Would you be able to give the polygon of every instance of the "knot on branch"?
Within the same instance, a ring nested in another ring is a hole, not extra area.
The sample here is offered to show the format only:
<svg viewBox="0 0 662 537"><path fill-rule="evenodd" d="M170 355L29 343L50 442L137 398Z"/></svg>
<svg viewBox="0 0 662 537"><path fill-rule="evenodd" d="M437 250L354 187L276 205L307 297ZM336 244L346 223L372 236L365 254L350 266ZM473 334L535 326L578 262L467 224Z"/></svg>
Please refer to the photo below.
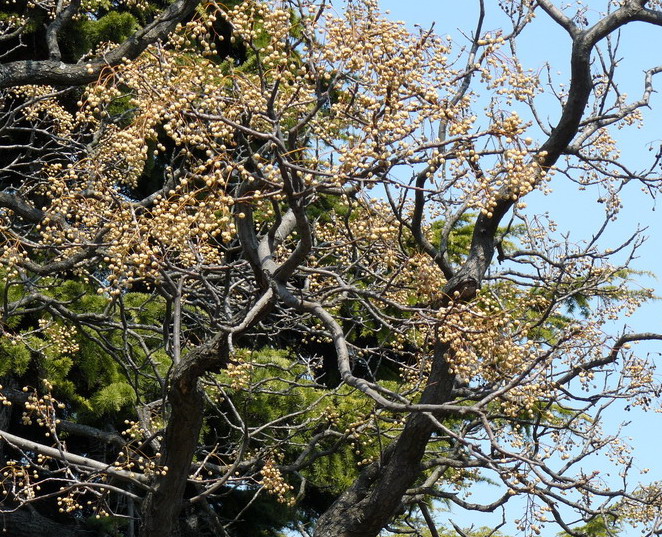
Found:
<svg viewBox="0 0 662 537"><path fill-rule="evenodd" d="M449 300L456 301L467 302L475 298L480 285L479 281L473 276L463 276L459 275L450 280L446 286L445 293Z"/></svg>

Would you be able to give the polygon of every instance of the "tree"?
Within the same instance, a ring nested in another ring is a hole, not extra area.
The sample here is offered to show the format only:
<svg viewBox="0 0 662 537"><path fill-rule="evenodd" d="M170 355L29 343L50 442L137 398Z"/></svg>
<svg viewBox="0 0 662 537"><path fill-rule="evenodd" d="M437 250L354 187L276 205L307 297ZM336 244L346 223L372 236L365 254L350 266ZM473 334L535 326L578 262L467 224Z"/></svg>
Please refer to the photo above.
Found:
<svg viewBox="0 0 662 537"><path fill-rule="evenodd" d="M79 0L68 3L47 1L35 3L29 2L14 3L15 9L3 10L0 22L0 42L4 43L5 51L0 57L0 89L36 84L62 86L80 85L97 80L104 70L139 55L150 45L168 36L178 24L193 14L198 2L191 0L179 0L162 9L157 3L119 2L93 1L85 5ZM72 26L79 26L78 32L71 33ZM141 27L139 19L145 22Z"/></svg>
<svg viewBox="0 0 662 537"><path fill-rule="evenodd" d="M661 393L652 363L636 354L630 344L662 337L655 333L609 332L612 321L653 296L636 285L637 272L630 267L641 236L603 250L600 240L617 216L624 184L638 182L653 195L659 187L658 157L641 173L620 163L611 130L637 123L650 100L659 66L646 71L642 96L632 101L618 91L618 30L637 21L662 26L662 13L654 2L624 0L593 19L547 0L499 3L513 27L490 34L483 30L484 4L466 49L425 29L414 34L381 15L374 0L355 0L339 13L322 1L245 2L228 4L175 2L119 44L98 44L89 61L74 56L96 34L84 24L71 37L72 64L59 65L66 23L102 20L74 3L43 7L50 59L16 59L0 66L4 108L0 136L13 157L3 160L2 222L3 325L0 369L5 407L0 418L5 521L14 536L42 534L46 525L74 534L176 535L273 535L286 526L317 537L369 537L420 509L424 531L438 535L427 502L441 500L470 511L493 511L525 497L527 508L511 519L532 535L548 522L575 537L602 520L636 524L651 534L659 531L660 485L640 482L622 437L601 431L602 417L622 399L648 410ZM526 213L526 195L565 179L600 187L605 219L584 243L558 240L540 215ZM547 90L537 73L523 69L516 55L517 39L537 15L563 27L573 44L568 92ZM502 492L487 505L471 502L464 492L487 478ZM551 126L541 119L536 100L545 91L558 99L559 113ZM35 29L17 16L3 18L4 37L17 40ZM611 458L622 479L614 486L592 463L602 453ZM116 9L130 14L133 3Z"/></svg>

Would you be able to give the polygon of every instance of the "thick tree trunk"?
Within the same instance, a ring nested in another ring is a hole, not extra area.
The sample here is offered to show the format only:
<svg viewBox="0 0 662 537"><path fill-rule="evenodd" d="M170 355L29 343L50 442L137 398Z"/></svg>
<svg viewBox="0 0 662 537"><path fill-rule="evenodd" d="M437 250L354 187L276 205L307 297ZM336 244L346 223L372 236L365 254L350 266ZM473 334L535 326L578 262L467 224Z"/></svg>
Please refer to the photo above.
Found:
<svg viewBox="0 0 662 537"><path fill-rule="evenodd" d="M139 537L167 537L178 534L178 519L181 511L184 492L203 421L204 409L204 395L198 381L200 376L213 368L217 368L227 363L227 348L225 334L219 334L208 343L192 352L173 368L168 398L170 413L166 428L160 464L168 468L166 473L157 479L154 486L155 491L147 496L143 509L143 519Z"/></svg>
<svg viewBox="0 0 662 537"><path fill-rule="evenodd" d="M167 537L177 531L177 520L181 509L184 492L203 420L204 402L203 393L197 383L187 392L178 383L172 386L169 396L171 412L164 439L162 462L167 468L166 475L157 480L154 493L150 494L145 502L141 537Z"/></svg>
<svg viewBox="0 0 662 537"><path fill-rule="evenodd" d="M434 429L434 425L428 416L419 413L410 415L403 431L396 442L386 449L382 460L374 463L365 469L352 487L345 491L320 519L316 528L315 537L375 537L397 512L404 495L420 475L420 463L424 455L427 444ZM421 399L422 404L439 404L449 401L452 394L454 376L450 373L446 355L448 348L444 345L438 344L435 350L433 369Z"/></svg>

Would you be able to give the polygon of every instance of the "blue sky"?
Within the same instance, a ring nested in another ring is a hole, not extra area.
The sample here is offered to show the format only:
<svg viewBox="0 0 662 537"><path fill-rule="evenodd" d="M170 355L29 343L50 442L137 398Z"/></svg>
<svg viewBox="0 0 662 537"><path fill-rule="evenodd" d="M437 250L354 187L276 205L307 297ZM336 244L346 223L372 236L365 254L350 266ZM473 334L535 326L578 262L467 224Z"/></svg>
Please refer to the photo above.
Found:
<svg viewBox="0 0 662 537"><path fill-rule="evenodd" d="M612 245L627 238L640 226L648 228L645 234L648 238L632 267L662 275L662 198L657 205L649 196L643 195L638 185L630 183L623 192L624 207L617 221L610 228L603 243ZM580 192L566 179L557 175L551 184L553 191L548 197L536 192L527 197L528 211L532 213L547 212L559 225L558 233L568 233L571 240L586 239L601 219L603 207L595 202L596 191ZM468 42L463 34L470 35L475 27L479 1L423 0L380 0L381 9L389 11L392 19L405 21L411 29L416 24L426 29L434 22L436 32L441 35L450 34L458 46ZM639 23L626 27L622 32L620 50L621 61L616 77L621 90L633 98L638 98L643 90L643 70L662 63L662 49L655 44L662 42L662 29ZM558 83L568 83L570 40L566 33L553 23L541 12L519 40L518 53L524 67L539 70L548 63ZM662 414L635 412L624 414L619 413L607 425L614 428L624 419L633 421L623 434L630 437L641 467L652 467L647 480L662 480L662 468L659 464L659 446L662 442ZM645 112L645 125L643 129L629 128L617 133L624 163L634 169L645 168L662 141L662 95L652 95L651 109ZM655 302L645 306L633 316L614 324L614 333L620 331L626 325L636 332L648 331L662 333L662 302ZM486 0L486 19L483 31L495 30L507 24L495 1ZM485 518L478 516L463 519L458 510L456 521L463 526L499 523L500 514ZM597 17L606 1L589 1L584 3L588 19ZM542 101L542 109L552 123L559 116L558 103ZM639 354L659 354L662 350L662 345L638 345ZM662 297L662 283L654 278L643 278L642 285L653 288ZM478 490L473 500L490 499L490 489ZM550 528L543 535L555 535L557 531ZM516 533L510 525L506 530L510 534ZM656 83L662 88L662 74ZM654 148L652 153L647 149L651 143Z"/></svg>

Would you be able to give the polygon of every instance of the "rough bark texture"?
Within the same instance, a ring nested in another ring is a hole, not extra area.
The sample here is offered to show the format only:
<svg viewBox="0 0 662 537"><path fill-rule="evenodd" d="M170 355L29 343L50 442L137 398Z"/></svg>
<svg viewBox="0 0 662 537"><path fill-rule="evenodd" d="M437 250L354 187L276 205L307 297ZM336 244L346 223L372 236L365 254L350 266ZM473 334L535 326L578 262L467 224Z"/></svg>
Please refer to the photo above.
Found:
<svg viewBox="0 0 662 537"><path fill-rule="evenodd" d="M205 410L204 394L199 384L201 375L225 365L228 353L227 333L220 333L212 340L189 353L172 370L167 400L169 408L160 464L168 470L153 480L153 491L146 496L142 509L141 537L168 537L179 532L180 514L191 463L195 455ZM402 507L403 497L421 476L421 463L435 426L433 417L442 422L445 416L417 412L409 415L402 433L383 453L381 459L367 467L352 486L320 517L315 533L315 537L375 537ZM277 294L285 305L299 311L329 317L328 324L336 345L343 378L353 379L358 387L368 383L353 376L341 326L319 304L301 299L286 286L286 282L304 262L313 244L304 207L305 197L294 186L294 178L284 174L285 190L291 209L267 236L258 241L250 203L235 205L236 213L246 215L237 224L245 260L249 261L263 296L238 327L227 332L240 333L256 323ZM644 8L645 0L625 0L620 7L589 29L583 30L547 0L538 0L537 4L567 30L572 40L571 78L567 101L563 105L557 124L530 164L538 167L540 177L565 153L577 133L593 87L591 72L591 53L596 43L628 22L637 20L662 25L662 14ZM21 61L0 65L0 89L27 84L78 85L94 81L110 66L119 63L123 57L135 58L151 43L166 36L179 22L193 12L199 0L176 0L152 22L103 57L90 60L89 65L60 62L58 35L77 8L78 1L74 0L63 14L47 29L50 59L45 61ZM444 248L436 249L422 232L428 183L423 173L416 182L416 209L411 223L413 235L419 244L441 268L449 282L442 291L449 300L468 301L474 297L493 258L498 226L522 193L505 186L497 193L494 208L476 218L469 255L457 271L444 261ZM59 524L30 507L0 516L0 529L4 527L8 535L31 537L35 535L81 536L94 535L89 531ZM432 370L420 404L438 405L452 401L454 377L449 368L449 349L439 342L434 349ZM27 260L23 264L32 274L43 275L68 270L95 252L103 237L101 231L97 241L79 253L43 266ZM25 222L36 223L44 219L44 213L13 192L0 192L0 205ZM106 435L80 425L62 423L60 430L120 445L123 441L115 435ZM296 229L299 237L295 252L279 267L275 260L276 246ZM9 422L9 411L0 409L0 433ZM567 382L578 373L578 369L568 372ZM191 518L190 531L196 531L195 519ZM271 135L263 134L258 140L272 140ZM604 360L616 360L615 350ZM34 293L20 300L27 304ZM47 305L52 298L42 298L42 303ZM200 119L215 119L200 114ZM247 151L255 151L247 142Z"/></svg>
<svg viewBox="0 0 662 537"><path fill-rule="evenodd" d="M204 407L204 395L198 380L201 375L213 368L217 368L226 363L228 351L224 333L192 352L173 369L168 397L170 412L164 438L161 465L168 468L166 474L157 478L154 487L155 491L147 496L143 509L143 519L140 533L141 537L165 537L178 534L178 520L188 476L197 445L203 421Z"/></svg>
<svg viewBox="0 0 662 537"><path fill-rule="evenodd" d="M315 537L372 537L378 534L397 512L400 507L403 496L420 475L420 463L435 425L427 414L411 414L399 439L386 450L381 461L373 463L363 472L355 484L342 494L320 519L315 532ZM436 346L433 368L428 383L421 398L421 403L436 404L447 402L451 397L454 378L450 371L446 357L447 347L440 344Z"/></svg>
<svg viewBox="0 0 662 537"><path fill-rule="evenodd" d="M409 416L402 434L380 463L376 463L365 469L354 485L348 489L320 519L314 537L375 537L397 512L402 498L419 475L419 466L433 429L431 421L423 413ZM571 63L571 81L568 99L563 108L558 123L541 149L541 154L536 163L543 172L555 164L576 135L592 89L590 66L591 53L598 41L630 21L643 18L641 6L634 2L626 2L625 6L606 17L590 29L581 32L571 21L563 21L573 40ZM474 297L494 256L497 230L500 222L512 207L518 197L507 187L502 187L491 214L481 214L477 219L468 256L462 266L449 280L444 290L446 295L461 300L469 300ZM453 378L449 372L444 349L437 344L432 372L420 403L438 404L447 402L451 396ZM552 9L551 3L542 0L543 8Z"/></svg>
<svg viewBox="0 0 662 537"><path fill-rule="evenodd" d="M28 60L11 62L0 65L0 89L21 86L28 84L41 84L61 86L75 86L89 83L97 79L101 73L106 67L118 64L125 58L134 59L151 44L168 36L175 28L177 24L192 13L198 4L200 0L176 0L148 25L134 33L131 37L106 54L101 58L94 58L85 63L67 64L56 59L38 61ZM49 35L49 41L57 43L57 34ZM57 48L51 44L51 49ZM58 32L60 27L55 28ZM56 52L53 56L58 57Z"/></svg>
<svg viewBox="0 0 662 537"><path fill-rule="evenodd" d="M141 537L164 537L176 532L178 518L192 458L196 449L198 437L203 419L204 400L202 391L196 382L190 389L185 391L180 384L173 384L170 393L171 415L165 434L163 464L168 467L167 474L157 481L155 492L148 496L144 509L144 516Z"/></svg>

